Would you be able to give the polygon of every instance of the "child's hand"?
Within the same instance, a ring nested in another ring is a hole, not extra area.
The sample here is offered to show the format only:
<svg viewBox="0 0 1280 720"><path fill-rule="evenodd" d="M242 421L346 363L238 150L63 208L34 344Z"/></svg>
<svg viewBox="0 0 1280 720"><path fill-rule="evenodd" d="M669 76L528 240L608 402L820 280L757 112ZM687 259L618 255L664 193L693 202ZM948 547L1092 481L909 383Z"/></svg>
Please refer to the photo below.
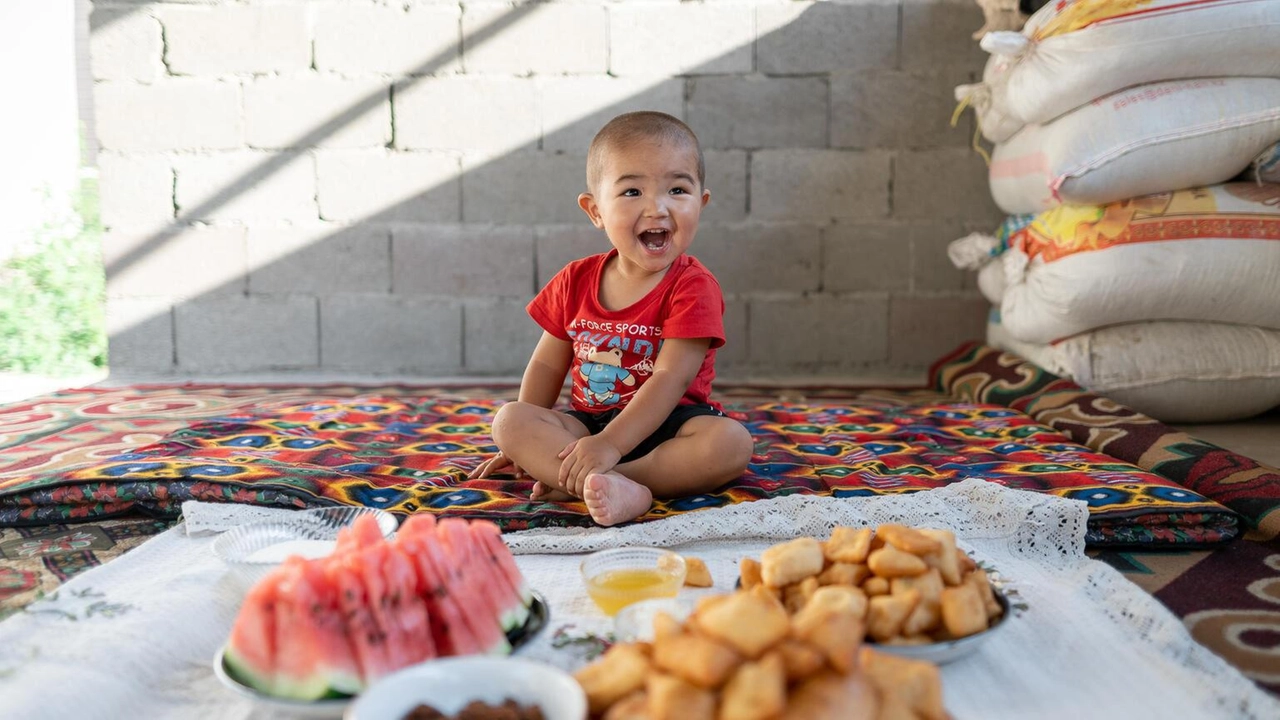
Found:
<svg viewBox="0 0 1280 720"><path fill-rule="evenodd" d="M559 479L565 491L576 497L582 497L587 477L594 473L608 472L616 466L622 454L607 440L597 435L580 438L569 444L557 455L563 461L560 467Z"/></svg>
<svg viewBox="0 0 1280 720"><path fill-rule="evenodd" d="M512 468L511 472L518 479L522 479L524 475L523 471L515 462L505 455L502 451L498 451L493 457L483 462L467 476L468 480L485 478L500 469L509 466Z"/></svg>

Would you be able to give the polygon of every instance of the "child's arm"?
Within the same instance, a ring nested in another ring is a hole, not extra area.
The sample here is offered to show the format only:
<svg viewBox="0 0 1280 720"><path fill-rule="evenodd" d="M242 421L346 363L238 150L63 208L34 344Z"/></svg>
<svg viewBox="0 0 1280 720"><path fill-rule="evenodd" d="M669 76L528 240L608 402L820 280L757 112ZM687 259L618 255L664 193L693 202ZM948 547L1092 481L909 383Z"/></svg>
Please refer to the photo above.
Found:
<svg viewBox="0 0 1280 720"><path fill-rule="evenodd" d="M590 474L612 470L621 458L636 447L665 421L697 375L711 342L709 338L685 339L668 338L664 340L656 360L654 372L619 415L597 435L582 438L564 448L559 479L565 490L581 498L584 482Z"/></svg>
<svg viewBox="0 0 1280 720"><path fill-rule="evenodd" d="M544 331L526 367L521 383L518 400L548 408L553 407L559 396L573 358L572 343L560 339ZM494 456L483 462L468 475L466 479L481 479L504 467L511 466L515 475L520 478L522 471L500 450Z"/></svg>
<svg viewBox="0 0 1280 720"><path fill-rule="evenodd" d="M552 408L558 399L573 358L572 344L568 341L562 340L544 331L527 365L522 378L518 400L548 408Z"/></svg>

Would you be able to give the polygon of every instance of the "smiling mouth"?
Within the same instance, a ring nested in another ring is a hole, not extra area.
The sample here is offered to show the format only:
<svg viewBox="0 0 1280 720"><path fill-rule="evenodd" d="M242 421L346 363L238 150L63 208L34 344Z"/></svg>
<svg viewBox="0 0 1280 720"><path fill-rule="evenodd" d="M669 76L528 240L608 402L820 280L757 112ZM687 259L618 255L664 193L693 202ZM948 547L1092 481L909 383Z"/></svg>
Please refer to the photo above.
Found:
<svg viewBox="0 0 1280 720"><path fill-rule="evenodd" d="M659 252L665 249L670 241L671 235L670 231L658 229L645 231L639 234L640 241L646 249L652 252Z"/></svg>

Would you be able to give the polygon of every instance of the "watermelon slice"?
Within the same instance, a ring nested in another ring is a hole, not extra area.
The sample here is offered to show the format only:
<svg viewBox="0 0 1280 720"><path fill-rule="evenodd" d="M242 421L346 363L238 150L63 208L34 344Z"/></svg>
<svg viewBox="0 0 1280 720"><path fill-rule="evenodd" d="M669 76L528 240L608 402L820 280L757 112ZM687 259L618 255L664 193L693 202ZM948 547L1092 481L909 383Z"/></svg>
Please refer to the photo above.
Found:
<svg viewBox="0 0 1280 720"><path fill-rule="evenodd" d="M482 519L470 523L469 529L476 541L481 557L489 562L493 572L514 599L509 605L506 612L514 614L516 628L523 627L527 621L533 602L533 595L517 565L511 552L501 537L501 532L496 524Z"/></svg>
<svg viewBox="0 0 1280 720"><path fill-rule="evenodd" d="M339 593L339 608L346 621L346 627L363 680L367 684L397 669L389 660L385 645L387 632L373 612L369 589L364 583L362 570L363 563L359 554L352 553L340 557L334 556L330 558L336 565L334 571Z"/></svg>
<svg viewBox="0 0 1280 720"><path fill-rule="evenodd" d="M498 620L496 609L482 594L474 577L448 553L438 533L434 542L424 542L419 546L429 557L439 572L443 593L437 591L436 606L451 604L456 608L485 654L510 654L510 644Z"/></svg>
<svg viewBox="0 0 1280 720"><path fill-rule="evenodd" d="M331 619L338 617L332 609L324 607L324 591L313 586L308 575L306 561L295 556L285 559L277 588L278 598L276 605L275 644L277 651L272 695L302 700L319 699L333 694L334 674L327 646L334 641L335 626ZM336 628L342 645L347 645L345 628ZM351 686L348 678L340 678L337 682ZM339 658L337 665L346 663Z"/></svg>
<svg viewBox="0 0 1280 720"><path fill-rule="evenodd" d="M436 567L433 554L423 547L426 541L421 538L407 536L402 533L397 536L397 544L403 548L403 552L413 560L419 583L419 595L424 598L429 611L433 640L441 656L481 654L485 651L457 604L451 600L445 579L446 574Z"/></svg>
<svg viewBox="0 0 1280 720"><path fill-rule="evenodd" d="M478 556L476 545L467 529L468 525L467 521L459 518L446 518L437 525L437 535L455 569L456 575L464 585L472 588L471 597L480 604L488 617L497 619L504 635L513 628L508 626L503 612L506 604L500 596L494 578L487 565Z"/></svg>
<svg viewBox="0 0 1280 720"><path fill-rule="evenodd" d="M278 596L279 577L284 569L278 568L269 573L249 590L234 623L224 656L224 662L233 675L242 682L258 690L269 694L274 692L276 672L276 604Z"/></svg>

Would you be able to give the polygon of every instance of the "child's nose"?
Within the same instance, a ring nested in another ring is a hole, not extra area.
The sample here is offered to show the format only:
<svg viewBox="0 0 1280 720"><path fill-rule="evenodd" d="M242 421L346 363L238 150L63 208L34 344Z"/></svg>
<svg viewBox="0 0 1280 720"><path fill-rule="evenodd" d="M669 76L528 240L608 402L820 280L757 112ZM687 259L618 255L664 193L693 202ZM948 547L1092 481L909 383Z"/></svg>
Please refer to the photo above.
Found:
<svg viewBox="0 0 1280 720"><path fill-rule="evenodd" d="M655 217L663 217L670 214L666 204L664 196L656 196L650 195L645 207L645 212L646 216Z"/></svg>

